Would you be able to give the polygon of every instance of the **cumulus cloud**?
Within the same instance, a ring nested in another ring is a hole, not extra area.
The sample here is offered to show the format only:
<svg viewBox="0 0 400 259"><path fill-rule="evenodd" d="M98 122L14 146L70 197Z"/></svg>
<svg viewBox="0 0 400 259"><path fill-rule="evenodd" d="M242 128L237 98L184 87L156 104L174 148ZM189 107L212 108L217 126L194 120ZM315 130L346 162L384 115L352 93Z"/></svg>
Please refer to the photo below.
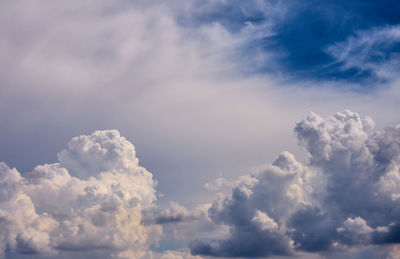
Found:
<svg viewBox="0 0 400 259"><path fill-rule="evenodd" d="M362 118L359 114L346 110L324 119L314 112L296 125L295 132L300 144L306 149L309 156L306 164L300 163L292 154L285 152L279 155L272 165L266 165L257 172L247 176L237 183L229 197L217 199L209 210L210 217L216 224L224 224L230 227L230 234L223 239L218 239L208 242L198 240L192 243L191 250L193 254L234 257L239 256L245 257L277 255L289 255L301 252L310 252L333 251L353 246L399 242L399 196L400 127L388 128L381 132L373 132L374 123L370 117Z"/></svg>
<svg viewBox="0 0 400 259"><path fill-rule="evenodd" d="M209 211L210 217L217 223L231 226L231 233L229 238L225 240L216 240L210 243L206 243L201 241L197 241L192 244L192 253L197 254L232 257L239 256L245 257L252 256L283 255L292 255L293 245L290 239L285 235L285 222L287 218L297 207L306 202L305 197L309 195L306 188L302 188L306 173L302 165L294 159L293 155L286 153L282 153L276 161L276 165L266 165L264 169L258 173L244 178L233 188L231 197L217 200L212 206Z"/></svg>
<svg viewBox="0 0 400 259"><path fill-rule="evenodd" d="M358 217L353 219L351 218L346 219L346 220L343 225L344 225L344 227L336 229L340 232L345 231L347 231L358 234L368 234L374 231L373 230L373 229L367 225L365 220L360 217Z"/></svg>
<svg viewBox="0 0 400 259"><path fill-rule="evenodd" d="M109 253L133 253L135 258L147 252L150 245L158 241L162 233L161 227L156 225L141 225L142 211L153 207L153 203L156 199L155 190L155 183L150 172L138 165L134 146L115 130L106 131L97 131L90 135L73 138L68 144L68 148L60 152L58 163L37 166L32 172L21 174L15 169L11 169L4 163L0 163L0 228L1 252L4 257L6 251L29 254L39 253L54 254L61 250L75 251L94 250L102 249Z"/></svg>

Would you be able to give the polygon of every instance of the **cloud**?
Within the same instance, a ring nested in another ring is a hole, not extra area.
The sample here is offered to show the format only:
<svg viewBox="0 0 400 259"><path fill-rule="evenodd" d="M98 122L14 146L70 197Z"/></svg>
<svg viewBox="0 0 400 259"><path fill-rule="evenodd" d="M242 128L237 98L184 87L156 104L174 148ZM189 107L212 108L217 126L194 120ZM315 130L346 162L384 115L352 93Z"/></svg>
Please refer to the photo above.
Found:
<svg viewBox="0 0 400 259"><path fill-rule="evenodd" d="M227 179L222 177L219 177L214 180L206 183L205 185L204 183L204 188L205 188L210 191L217 191L222 189L223 188L228 187L228 188L233 186L234 183Z"/></svg>
<svg viewBox="0 0 400 259"><path fill-rule="evenodd" d="M346 40L334 43L326 47L326 52L335 58L336 62L338 62L342 70L357 69L361 75L361 73L367 72L378 78L388 80L393 80L398 78L398 74L397 71L400 64L398 63L399 52L397 47L400 41L400 26L397 25L374 27L367 30L359 30L353 35L349 36Z"/></svg>
<svg viewBox="0 0 400 259"><path fill-rule="evenodd" d="M176 251L168 250L161 253L155 252L151 252L147 253L145 258L154 259L200 259L204 257L198 256L194 256L189 253L191 252L186 250L182 250ZM126 258L132 258L133 255L125 254Z"/></svg>
<svg viewBox="0 0 400 259"><path fill-rule="evenodd" d="M274 230L278 229L278 226L276 222L266 214L258 210L252 220L253 221L257 223L262 230Z"/></svg>
<svg viewBox="0 0 400 259"><path fill-rule="evenodd" d="M163 208L162 206L156 207L152 210L143 211L142 224L149 225L158 224L163 226L163 237L155 248L155 250L162 255L172 256L173 252L177 252L176 256L179 258L180 251L183 249L185 253L184 258L190 258L190 251L187 246L191 240L205 236L212 238L223 238L228 232L228 228L214 223L211 219L208 214L211 204L201 204L195 207L188 209L178 203L170 201L167 207ZM149 253L158 254L151 250L150 249ZM176 249L180 247L177 251Z"/></svg>
<svg viewBox="0 0 400 259"><path fill-rule="evenodd" d="M259 70L259 62L266 64L269 69L276 70L275 61L269 56L277 53L276 49L265 49L264 38L274 35L274 21L286 12L286 2L278 1L200 1L152 1L70 1L63 3L52 1L18 1L6 2L0 10L0 31L4 36L0 42L0 58L5 65L0 72L1 83L0 94L0 136L0 156L11 167L16 167L21 171L31 171L35 165L57 160L56 155L68 139L79 134L88 134L97 129L116 128L140 147L142 164L152 171L159 181L158 190L169 200L175 200L186 206L193 203L206 203L214 194L203 190L201 185L220 175L232 180L251 166L270 160L281 150L290 150L297 155L291 131L292 123L310 109L326 114L346 107L375 116L379 125L389 125L397 120L398 93L385 91L375 95L359 95L340 92L344 85L315 83L283 82L288 77L279 75L272 77L268 73L256 74L247 71ZM231 28L237 14L241 17L238 31ZM196 18L199 23L182 20L182 16ZM180 185L172 184L178 181L186 182ZM302 24L299 19L294 24ZM306 44L307 54L310 45Z"/></svg>
<svg viewBox="0 0 400 259"><path fill-rule="evenodd" d="M206 243L202 241L197 241L192 244L192 253L216 256L235 257L243 257L277 255L291 255L293 250L291 240L285 235L285 228L282 224L296 207L305 202L305 197L309 194L301 187L303 184L304 170L302 165L296 161L292 155L288 153L282 153L276 161L276 166L266 166L263 170L256 174L243 179L233 188L231 197L217 200L209 210L210 217L217 223L231 226L231 233L228 239L219 241L217 240L210 243Z"/></svg>
<svg viewBox="0 0 400 259"><path fill-rule="evenodd" d="M359 217L353 219L352 218L348 218L344 223L344 227L342 228L337 229L339 232L346 231L352 232L358 234L368 234L374 231L373 230L373 229L367 225L365 220Z"/></svg>
<svg viewBox="0 0 400 259"><path fill-rule="evenodd" d="M134 140L140 152L141 163L153 173L159 182L158 190L164 195L160 202L176 200L190 211L192 204L206 203L215 193L203 191L202 184L221 174L231 180L251 166L269 160L280 150L290 150L297 155L290 133L290 125L308 110L315 110L324 115L345 107L376 116L378 125L385 125L398 119L398 93L382 92L377 95L359 95L340 92L342 85L331 84L340 91L334 91L325 84L282 84L280 76L273 78L265 74L257 75L248 72L259 71L260 65L267 64L268 68L275 70L275 61L269 57L280 51L267 49L265 40L275 35L274 22L286 13L286 7L279 1L248 1L244 4L239 1L167 1L111 1L51 1L12 1L0 8L0 30L3 36L0 42L0 57L5 65L0 72L1 83L0 96L1 145L0 155L10 167L17 167L21 172L30 171L35 165L56 160L56 153L70 137L89 133L102 128L118 128L124 136ZM75 147L60 157L61 166L44 166L39 169L50 173L58 171L50 180L65 190L63 181L70 181L61 168L66 168L71 181L81 180L89 183L95 171L109 170L108 160L118 168L130 167L112 154L103 154L94 137L88 141L89 154ZM174 239L182 234L194 238L203 234L216 239L222 238L211 233L216 224L203 217L197 220L163 225L171 229L175 226ZM266 226L269 218L279 226L279 221L270 214L258 208L248 219L256 227ZM235 199L249 199L253 194L250 176L246 183L235 190ZM38 216L48 208L54 206L63 213L56 202L44 202L45 191L34 190L30 195L41 201L42 211L37 211ZM384 190L393 193L396 188L396 173L387 174ZM315 218L321 218L321 226L330 220L327 215L312 207L302 213L316 213ZM348 217L354 219L358 215L350 215L327 231L337 231ZM291 196L308 195L294 185ZM360 215L373 230L381 226L372 226L367 218ZM302 26L302 18L288 23ZM310 45L306 44L303 53L309 56ZM293 30L304 36L300 27L292 26ZM194 225L190 230L183 230L183 224ZM172 214L170 220L186 214ZM220 181L223 189L232 188L225 184ZM30 251L20 243L21 250ZM117 153L125 150L113 147ZM88 163L81 156L94 161ZM196 228L196 235L188 234ZM291 53L300 53L294 48ZM376 236L377 241L385 236Z"/></svg>
<svg viewBox="0 0 400 259"><path fill-rule="evenodd" d="M1 242L0 249L0 256L4 257L6 249L10 248L19 252L29 254L41 252L50 252L52 249L50 245L50 231L53 231L58 226L58 222L46 213L38 214L29 196L24 191L20 183L24 180L19 173L14 169L9 169L5 163L0 163L0 169L1 202L0 209L0 238Z"/></svg>
<svg viewBox="0 0 400 259"><path fill-rule="evenodd" d="M374 123L370 117L362 117L356 113L346 110L324 119L314 112L296 125L295 132L300 144L307 150L309 157L306 165L298 162L292 154L285 152L279 155L272 165L266 165L257 172L242 178L233 188L230 196L217 199L209 210L210 218L217 224L224 224L230 227L230 234L223 238L207 242L199 240L192 243L191 250L193 254L229 257L248 257L278 255L291 255L300 252L313 252L336 251L350 247L356 247L365 245L400 242L398 236L399 199L400 127L388 128L381 132L373 132Z"/></svg>
<svg viewBox="0 0 400 259"><path fill-rule="evenodd" d="M357 259L373 259L378 258L391 259L398 258L400 254L399 253L399 245L385 245L377 246L371 245L371 246L355 248L339 251L331 253L325 253L323 258L332 259L340 258Z"/></svg>
<svg viewBox="0 0 400 259"><path fill-rule="evenodd" d="M201 215L200 211L197 211L197 213L190 213L186 208L175 202L169 202L168 204L168 208L160 210L153 215L149 213L143 220L145 223L150 224L160 224L175 223L179 223L189 221L197 220Z"/></svg>
<svg viewBox="0 0 400 259"><path fill-rule="evenodd" d="M0 154L7 163L24 171L32 170L35 165L56 160L55 155L69 138L78 134L87 134L101 128L117 128L126 136L135 140L141 151L142 162L155 173L160 183L159 190L164 194L173 195L172 200L180 199L184 193L205 192L197 182L205 182L215 175L209 169L233 171L237 164L228 161L232 156L253 157L248 151L265 154L271 151L258 152L252 144L256 142L256 135L280 132L279 126L273 129L266 123L260 121L271 109L264 104L265 99L254 100L253 96L247 92L250 88L269 88L269 82L257 79L252 82L247 81L244 70L253 70L252 59L261 57L260 53L248 56L237 52L262 32L268 34L268 27L264 28L248 23L243 30L232 32L219 20L197 24L184 24L178 17L209 8L211 13L219 12L214 1L209 1L210 6L198 9L194 0L189 7L182 1L130 1L118 2L102 0L100 1L57 3L53 1L35 2L15 1L0 9L0 32L5 36L0 43L0 57L8 69L0 71L2 86L0 92L0 118L2 125L0 134L6 136L0 140L2 148ZM169 183L183 179L188 184L176 186ZM250 128L246 125L258 123L260 127ZM41 145L41 153L34 147ZM232 154L219 151L229 149ZM245 10L234 7L239 13ZM247 11L255 12L258 7ZM236 149L237 144L244 148ZM174 152L169 151L173 145Z"/></svg>
<svg viewBox="0 0 400 259"><path fill-rule="evenodd" d="M142 211L153 207L156 199L155 190L155 183L152 178L152 174L138 164L133 145L123 137L115 129L106 131L97 131L90 135L73 138L68 144L68 148L60 152L58 163L37 166L32 172L21 174L15 169L11 169L5 164L1 162L0 173L0 237L2 246L0 251L4 257L6 251L17 253L33 254L38 253L53 254L63 250L74 251L103 250L107 253L113 253L117 254L124 251L132 251L137 254L146 253L150 245L158 241L162 233L161 227L156 225L141 225Z"/></svg>

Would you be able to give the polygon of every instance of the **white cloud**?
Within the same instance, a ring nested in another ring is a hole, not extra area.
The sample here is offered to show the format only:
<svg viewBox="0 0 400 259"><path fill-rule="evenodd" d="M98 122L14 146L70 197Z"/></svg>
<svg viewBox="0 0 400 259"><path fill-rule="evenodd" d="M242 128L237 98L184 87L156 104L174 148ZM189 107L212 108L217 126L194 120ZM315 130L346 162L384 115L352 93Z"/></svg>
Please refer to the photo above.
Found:
<svg viewBox="0 0 400 259"><path fill-rule="evenodd" d="M73 138L68 144L68 148L59 153L60 162L38 166L31 172L22 175L15 169L9 169L3 162L1 166L0 227L0 237L4 246L1 251L3 255L7 247L11 252L22 253L55 253L60 250L67 250L74 251L104 249L107 253L129 250L139 254L147 252L150 245L157 242L160 238L162 233L161 227L156 225L141 225L142 211L153 207L153 203L156 199L152 174L138 164L138 160L135 155L135 147L115 130L97 131L90 135Z"/></svg>
<svg viewBox="0 0 400 259"><path fill-rule="evenodd" d="M373 229L367 225L366 221L360 217L357 217L353 219L351 218L347 218L343 225L343 228L338 228L338 232L347 231L358 234L368 234L374 231L373 230Z"/></svg>
<svg viewBox="0 0 400 259"><path fill-rule="evenodd" d="M50 232L57 228L59 223L46 213L37 214L35 207L30 198L25 192L21 183L25 179L14 169L8 168L6 164L1 163L0 176L1 191L0 202L0 235L1 245L0 256L5 256L5 252L7 248L24 253L41 252L51 253L53 249L51 246Z"/></svg>
<svg viewBox="0 0 400 259"><path fill-rule="evenodd" d="M182 250L184 251L174 251L168 250L161 253L155 252L150 251L145 254L142 255L143 258L150 259L200 259L204 257L198 256L194 256L190 254L190 251ZM138 255L135 253L129 253L125 252L120 254L120 258L129 259L135 258Z"/></svg>
<svg viewBox="0 0 400 259"><path fill-rule="evenodd" d="M220 190L225 187L232 187L234 183L231 181L227 179L222 177L219 177L214 180L206 183L205 185L204 183L204 188L211 191L216 191Z"/></svg>
<svg viewBox="0 0 400 259"><path fill-rule="evenodd" d="M342 42L338 42L326 48L327 53L331 55L339 62L343 63L343 69L357 68L362 70L371 71L380 77L388 79L398 79L397 69L399 65L398 58L398 53L395 52L391 53L390 49L400 42L400 25L391 25L393 26L377 27L367 30L357 31L354 36L351 36ZM389 50L391 54L387 54Z"/></svg>
<svg viewBox="0 0 400 259"><path fill-rule="evenodd" d="M252 220L253 221L259 224L261 229L264 230L268 230L273 231L278 229L278 224L271 218L265 213L264 213L261 211L257 210L255 215Z"/></svg>

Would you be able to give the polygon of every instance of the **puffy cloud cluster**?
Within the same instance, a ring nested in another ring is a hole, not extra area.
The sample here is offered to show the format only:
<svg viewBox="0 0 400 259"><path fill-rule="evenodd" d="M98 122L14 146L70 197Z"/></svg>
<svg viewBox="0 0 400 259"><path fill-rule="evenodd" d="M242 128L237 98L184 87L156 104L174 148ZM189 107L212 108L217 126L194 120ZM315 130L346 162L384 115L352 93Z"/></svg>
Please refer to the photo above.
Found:
<svg viewBox="0 0 400 259"><path fill-rule="evenodd" d="M138 164L134 146L115 130L97 131L88 136L80 136L72 139L68 144L68 148L59 153L59 162L37 166L32 172L21 174L15 169L11 169L4 163L0 163L0 252L3 257L6 251L29 254L39 253L54 254L61 250L77 251L88 250L103 250L109 254L119 255L132 254L131 258L135 258L146 253L149 246L158 241L162 234L162 228L158 225L145 225L141 223L143 210L151 208L156 198L152 174Z"/></svg>
<svg viewBox="0 0 400 259"><path fill-rule="evenodd" d="M209 210L209 215L215 223L230 226L230 232L226 238L209 241L197 240L191 244L191 253L197 254L227 257L244 257L278 255L290 255L300 252L339 251L347 247L399 242L400 190L400 126L386 129L382 132L373 132L374 122L368 117L362 118L356 113L346 110L324 119L313 113L296 125L295 132L301 145L305 147L309 155L307 164L299 163L292 154L285 152L279 155L272 165L266 165L257 172L242 178L233 188L230 196L217 199Z"/></svg>

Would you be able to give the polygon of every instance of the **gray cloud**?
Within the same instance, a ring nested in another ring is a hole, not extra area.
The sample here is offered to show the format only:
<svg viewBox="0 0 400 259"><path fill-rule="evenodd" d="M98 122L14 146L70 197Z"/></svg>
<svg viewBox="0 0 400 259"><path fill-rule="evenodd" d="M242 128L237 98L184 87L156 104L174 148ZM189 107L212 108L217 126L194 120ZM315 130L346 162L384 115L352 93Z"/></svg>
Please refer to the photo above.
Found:
<svg viewBox="0 0 400 259"><path fill-rule="evenodd" d="M169 202L168 204L168 208L160 210L156 212L148 212L145 216L143 220L144 223L149 224L159 224L176 223L180 223L190 221L192 221L200 218L201 214L201 213L198 212L194 213L190 213L186 208L175 202Z"/></svg>
<svg viewBox="0 0 400 259"><path fill-rule="evenodd" d="M230 233L226 238L209 242L197 241L192 243L191 250L193 254L233 257L245 257L294 254L300 251L313 252L336 251L353 246L388 243L396 243L400 241L398 233L400 212L399 208L400 162L400 127L388 128L381 132L373 132L374 123L370 117L361 118L357 113L346 110L324 119L313 112L295 126L295 132L300 143L307 150L309 157L306 166L297 161L292 154L286 152L279 155L272 165L267 165L258 172L243 178L233 189L230 197L216 199L209 211L210 218L216 223L230 226Z"/></svg>
<svg viewBox="0 0 400 259"><path fill-rule="evenodd" d="M192 253L217 256L234 257L243 257L277 255L289 255L293 253L293 249L290 238L286 234L285 222L288 216L300 206L306 202L309 191L303 188L307 173L302 165L294 159L293 155L287 152L281 154L272 166L267 166L257 174L244 178L233 188L231 197L217 200L209 210L210 217L217 223L231 225L231 233L228 239L209 243L197 241L192 244Z"/></svg>

